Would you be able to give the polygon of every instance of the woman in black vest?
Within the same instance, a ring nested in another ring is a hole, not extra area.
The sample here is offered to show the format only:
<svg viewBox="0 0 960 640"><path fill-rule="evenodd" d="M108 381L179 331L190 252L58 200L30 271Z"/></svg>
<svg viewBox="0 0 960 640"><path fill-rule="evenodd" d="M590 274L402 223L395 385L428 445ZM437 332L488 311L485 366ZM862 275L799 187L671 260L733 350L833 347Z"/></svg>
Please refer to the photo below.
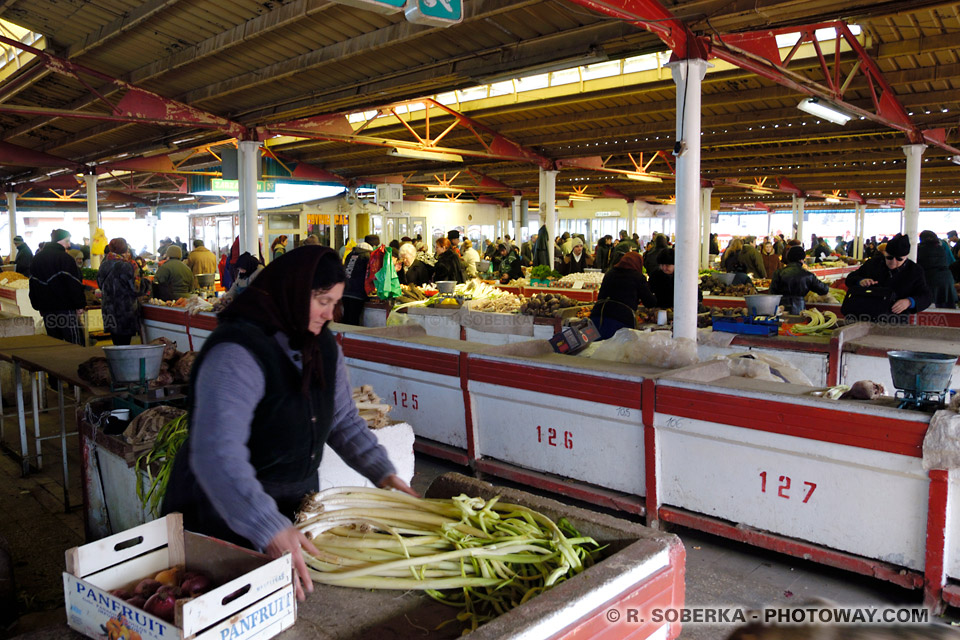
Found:
<svg viewBox="0 0 960 640"><path fill-rule="evenodd" d="M300 600L313 586L299 549L316 554L315 548L291 522L303 496L318 489L318 468L325 443L329 445L346 461L374 483L416 495L402 479L356 410L342 353L327 325L343 293L345 272L337 253L326 247L307 246L281 256L265 268L251 285L219 316L220 324L205 342L191 371L188 439L176 456L162 512L183 512L184 528L264 551L273 558L289 551L293 558L297 596Z"/></svg>

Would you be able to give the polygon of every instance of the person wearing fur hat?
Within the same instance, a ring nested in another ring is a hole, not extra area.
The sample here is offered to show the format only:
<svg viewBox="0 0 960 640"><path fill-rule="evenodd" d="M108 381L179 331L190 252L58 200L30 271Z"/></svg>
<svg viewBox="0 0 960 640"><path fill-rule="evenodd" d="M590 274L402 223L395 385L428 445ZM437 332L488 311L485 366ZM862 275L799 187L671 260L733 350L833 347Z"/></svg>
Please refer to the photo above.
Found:
<svg viewBox="0 0 960 640"><path fill-rule="evenodd" d="M576 273L583 273L587 265L588 256L585 254L583 240L578 237L574 237L572 241L571 250L569 254L563 256L563 263L561 267L561 274L566 275Z"/></svg>
<svg viewBox="0 0 960 640"><path fill-rule="evenodd" d="M845 316L874 322L895 320L899 316L922 311L932 304L933 298L924 276L923 269L907 257L910 250L910 239L902 234L898 234L883 245L880 254L867 261L856 271L847 276L846 283L849 292L841 309Z"/></svg>
<svg viewBox="0 0 960 640"><path fill-rule="evenodd" d="M172 244L166 248L165 254L166 260L157 270L154 280L155 297L168 301L187 296L198 287L196 276L190 268L182 260L183 253L181 247L177 244Z"/></svg>
<svg viewBox="0 0 960 640"><path fill-rule="evenodd" d="M802 313L805 308L804 296L811 291L819 295L826 295L829 291L829 285L819 280L814 274L803 267L806 254L802 246L792 246L787 251L785 258L786 266L774 272L769 289L769 294L781 295L781 303L789 313L797 315Z"/></svg>
<svg viewBox="0 0 960 640"><path fill-rule="evenodd" d="M83 346L84 341L80 318L86 303L80 270L75 260L67 252L70 242L70 234L66 230L56 229L51 234L51 242L46 243L32 260L29 288L29 295L32 306L42 315L47 335Z"/></svg>

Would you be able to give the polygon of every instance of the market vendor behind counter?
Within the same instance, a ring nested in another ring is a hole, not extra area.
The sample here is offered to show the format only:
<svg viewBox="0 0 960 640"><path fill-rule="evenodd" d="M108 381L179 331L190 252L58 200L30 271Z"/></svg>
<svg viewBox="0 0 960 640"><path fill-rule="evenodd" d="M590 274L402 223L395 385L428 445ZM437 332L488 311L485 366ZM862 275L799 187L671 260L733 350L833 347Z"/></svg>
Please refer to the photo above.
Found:
<svg viewBox="0 0 960 640"><path fill-rule="evenodd" d="M591 317L601 334L601 340L610 338L621 328L636 328L636 312L640 301L646 307L652 308L658 306L657 300L654 296L642 272L643 262L639 253L631 251L623 255L616 264L604 277L598 295L598 301L591 313Z"/></svg>
<svg viewBox="0 0 960 640"><path fill-rule="evenodd" d="M921 268L907 257L910 250L910 238L898 233L886 245L880 255L873 257L845 279L849 294L845 299L841 310L846 317L873 322L896 322L912 313L920 313L932 304L932 296Z"/></svg>

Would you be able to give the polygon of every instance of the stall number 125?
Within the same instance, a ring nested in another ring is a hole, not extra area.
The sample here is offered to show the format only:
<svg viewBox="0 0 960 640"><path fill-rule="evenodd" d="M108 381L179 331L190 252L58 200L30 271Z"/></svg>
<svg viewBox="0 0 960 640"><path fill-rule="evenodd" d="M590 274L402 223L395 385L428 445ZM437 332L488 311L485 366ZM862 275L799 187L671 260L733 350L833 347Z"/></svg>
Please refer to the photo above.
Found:
<svg viewBox="0 0 960 640"><path fill-rule="evenodd" d="M788 493L791 487L791 478L787 476L779 476L779 484L777 492L777 496L789 500L791 496ZM804 481L805 494L801 502L807 503L813 494L817 486L815 483ZM766 493L767 476L767 472L764 471L759 474L761 479L761 492Z"/></svg>
<svg viewBox="0 0 960 640"><path fill-rule="evenodd" d="M547 428L537 425L538 443L545 443L550 446L558 447L558 433L556 429L552 427ZM568 431L563 431L563 440L562 444L565 449L573 449L573 442L572 433Z"/></svg>
<svg viewBox="0 0 960 640"><path fill-rule="evenodd" d="M409 394L405 392L398 393L397 391L393 391L394 402L394 406L399 406L405 408L409 408L413 410L418 410L418 394Z"/></svg>

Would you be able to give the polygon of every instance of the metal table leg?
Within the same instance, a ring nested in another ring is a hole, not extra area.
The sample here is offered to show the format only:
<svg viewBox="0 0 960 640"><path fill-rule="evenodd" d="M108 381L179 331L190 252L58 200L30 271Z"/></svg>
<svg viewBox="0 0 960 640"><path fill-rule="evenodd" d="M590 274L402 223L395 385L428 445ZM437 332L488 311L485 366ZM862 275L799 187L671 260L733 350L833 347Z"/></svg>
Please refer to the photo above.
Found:
<svg viewBox="0 0 960 640"><path fill-rule="evenodd" d="M64 507L65 513L69 513L70 507L69 497L68 462L66 439L65 412L63 388L63 382L58 377L57 382L57 388L59 411L60 433L61 445L63 480L63 491Z"/></svg>
<svg viewBox="0 0 960 640"><path fill-rule="evenodd" d="M41 371L37 373L40 391L39 402L39 406L42 411L49 408L47 403L46 390L48 381L46 372Z"/></svg>
<svg viewBox="0 0 960 640"><path fill-rule="evenodd" d="M31 374L32 396L32 405L35 443L37 462L36 466L38 470L42 468L42 452L39 419L40 414L39 407L39 391L38 376L35 373Z"/></svg>
<svg viewBox="0 0 960 640"><path fill-rule="evenodd" d="M22 471L22 475L26 476L29 472L29 456L23 396L22 374L20 364L15 362L14 367L15 386L16 392L18 422L20 434L20 444Z"/></svg>

